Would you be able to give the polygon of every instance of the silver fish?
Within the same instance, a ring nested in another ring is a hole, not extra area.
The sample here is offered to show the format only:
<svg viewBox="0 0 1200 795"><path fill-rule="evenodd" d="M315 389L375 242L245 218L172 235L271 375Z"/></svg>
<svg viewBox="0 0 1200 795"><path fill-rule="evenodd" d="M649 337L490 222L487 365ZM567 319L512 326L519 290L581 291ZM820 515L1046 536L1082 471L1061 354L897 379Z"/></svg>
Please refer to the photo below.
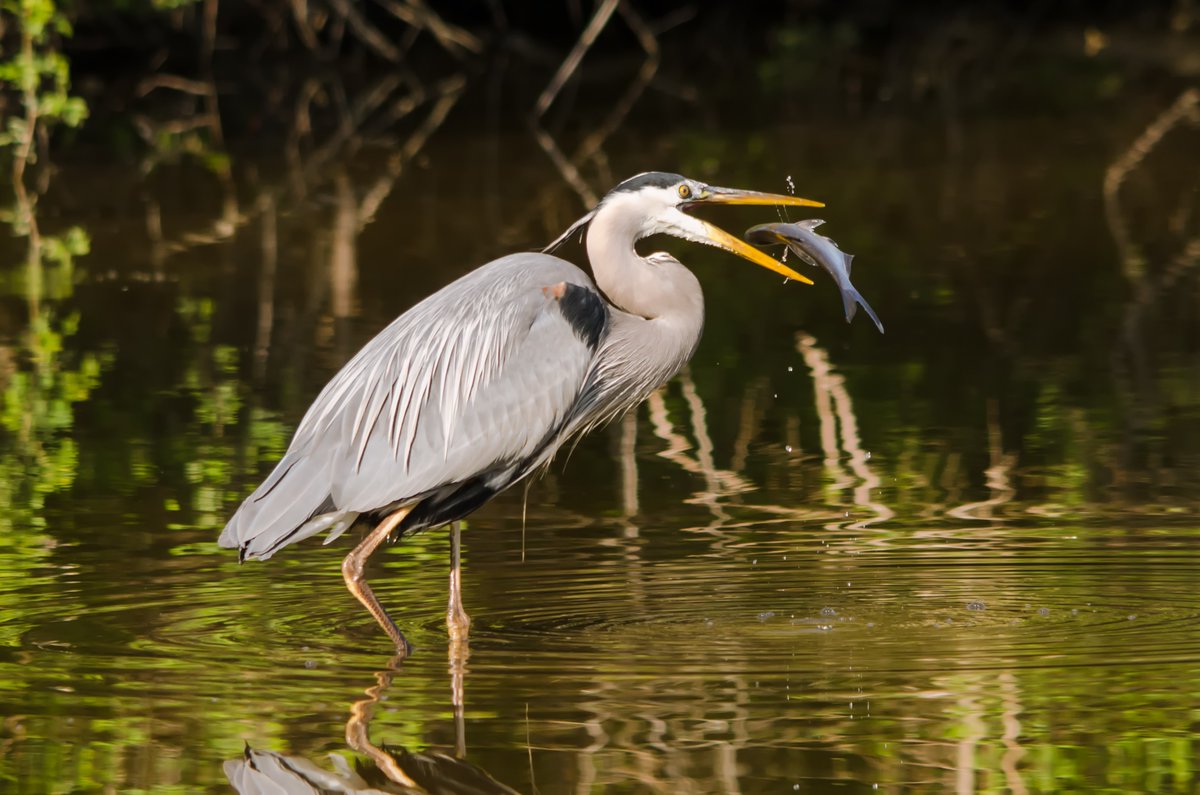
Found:
<svg viewBox="0 0 1200 795"><path fill-rule="evenodd" d="M850 277L853 255L845 253L829 238L814 232L815 228L824 223L823 219L811 219L794 223L770 223L757 225L746 231L745 240L757 245L764 245L784 243L799 257L813 266L818 266L830 273L839 288L843 301L847 322L851 321L856 313L857 305L861 305L880 331L884 334L884 327L873 310L851 282Z"/></svg>

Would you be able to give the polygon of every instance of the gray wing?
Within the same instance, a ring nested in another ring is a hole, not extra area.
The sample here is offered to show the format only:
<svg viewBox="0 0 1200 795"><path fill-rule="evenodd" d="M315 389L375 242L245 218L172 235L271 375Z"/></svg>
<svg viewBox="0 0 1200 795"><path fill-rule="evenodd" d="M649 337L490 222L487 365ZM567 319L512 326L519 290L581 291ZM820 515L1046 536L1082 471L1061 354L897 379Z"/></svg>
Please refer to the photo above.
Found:
<svg viewBox="0 0 1200 795"><path fill-rule="evenodd" d="M574 265L549 255L526 253L502 258L475 270L410 309L377 335L327 384L301 421L287 452L270 476L247 498L221 534L220 545L240 548L244 557L266 558L283 546L332 526L334 535L359 514L410 502L436 489L483 475L510 473L542 449L575 404L607 321L607 311L590 279Z"/></svg>

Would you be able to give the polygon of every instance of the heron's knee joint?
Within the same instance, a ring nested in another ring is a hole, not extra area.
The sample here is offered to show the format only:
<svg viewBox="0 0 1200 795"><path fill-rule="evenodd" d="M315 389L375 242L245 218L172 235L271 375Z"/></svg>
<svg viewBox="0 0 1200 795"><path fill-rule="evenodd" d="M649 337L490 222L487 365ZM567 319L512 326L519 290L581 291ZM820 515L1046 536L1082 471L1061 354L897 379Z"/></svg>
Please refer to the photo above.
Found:
<svg viewBox="0 0 1200 795"><path fill-rule="evenodd" d="M342 570L343 578L348 582L352 582L357 583L363 579L363 567L361 562L352 555L344 559L342 565Z"/></svg>

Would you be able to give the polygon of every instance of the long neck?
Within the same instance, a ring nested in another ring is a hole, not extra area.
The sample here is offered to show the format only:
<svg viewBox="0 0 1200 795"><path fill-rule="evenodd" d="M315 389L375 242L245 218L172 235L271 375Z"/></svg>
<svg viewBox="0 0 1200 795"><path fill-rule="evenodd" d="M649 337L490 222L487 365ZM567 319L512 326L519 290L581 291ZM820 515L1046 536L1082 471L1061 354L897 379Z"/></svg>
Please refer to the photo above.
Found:
<svg viewBox="0 0 1200 795"><path fill-rule="evenodd" d="M609 200L598 211L587 234L587 250L597 284L619 311L613 311L610 331L597 358L597 378L602 394L582 421L586 424L612 417L638 403L677 373L689 361L699 341L704 321L703 293L695 276L674 258L664 254L639 257L633 243L642 235L640 214L624 210L617 201Z"/></svg>
<svg viewBox="0 0 1200 795"><path fill-rule="evenodd" d="M694 327L697 336L703 320L703 295L698 281L690 271L672 258L656 257L652 260L639 256L633 245L644 233L642 216L634 204L619 200L607 200L596 213L587 235L587 251L597 285L617 307L627 312L651 320L660 319L671 326Z"/></svg>

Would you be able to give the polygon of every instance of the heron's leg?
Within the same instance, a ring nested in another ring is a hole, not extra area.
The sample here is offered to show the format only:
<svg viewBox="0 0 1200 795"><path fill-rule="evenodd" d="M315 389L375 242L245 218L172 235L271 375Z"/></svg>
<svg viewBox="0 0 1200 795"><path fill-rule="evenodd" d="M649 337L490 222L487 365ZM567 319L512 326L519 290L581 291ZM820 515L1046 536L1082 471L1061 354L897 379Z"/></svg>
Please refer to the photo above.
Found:
<svg viewBox="0 0 1200 795"><path fill-rule="evenodd" d="M359 602L367 609L396 645L398 654L402 657L407 656L411 649L404 635L379 602L364 577L364 567L368 558L399 525L415 506L406 506L397 510L385 518L343 561L342 572L347 587Z"/></svg>
<svg viewBox="0 0 1200 795"><path fill-rule="evenodd" d="M456 521L450 524L451 558L451 565L449 579L449 599L446 619L449 633L453 641L465 641L468 635L470 623L470 618L463 607L461 593L461 546L460 539L462 522Z"/></svg>
<svg viewBox="0 0 1200 795"><path fill-rule="evenodd" d="M455 757L465 758L465 677L469 652L468 637L470 618L463 607L461 595L461 533L463 522L457 521L450 525L451 555L451 565L447 614L447 625L450 638L448 658L455 729Z"/></svg>

